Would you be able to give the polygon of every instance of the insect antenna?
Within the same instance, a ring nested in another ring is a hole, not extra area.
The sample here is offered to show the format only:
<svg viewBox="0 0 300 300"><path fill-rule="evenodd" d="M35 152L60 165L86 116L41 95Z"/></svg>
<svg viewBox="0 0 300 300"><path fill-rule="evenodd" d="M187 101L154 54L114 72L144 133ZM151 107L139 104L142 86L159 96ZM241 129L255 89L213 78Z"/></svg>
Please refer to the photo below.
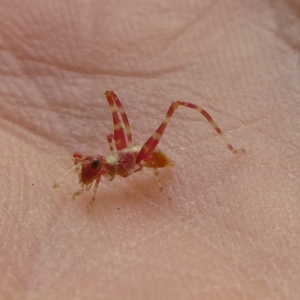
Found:
<svg viewBox="0 0 300 300"><path fill-rule="evenodd" d="M71 168L61 177L59 179L53 186L53 188L57 190L58 188L59 190L60 184L60 183L62 180L63 179L69 175L72 171L78 167L78 165L82 164L80 163L77 164Z"/></svg>

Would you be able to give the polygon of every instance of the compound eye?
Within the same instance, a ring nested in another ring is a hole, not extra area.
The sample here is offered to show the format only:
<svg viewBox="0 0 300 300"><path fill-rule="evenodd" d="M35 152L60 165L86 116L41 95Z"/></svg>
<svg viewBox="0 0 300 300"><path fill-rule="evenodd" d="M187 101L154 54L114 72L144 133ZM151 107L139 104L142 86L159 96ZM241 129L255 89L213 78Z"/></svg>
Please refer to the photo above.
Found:
<svg viewBox="0 0 300 300"><path fill-rule="evenodd" d="M92 162L91 163L91 168L93 169L97 169L99 167L100 163L100 162L99 158L93 158Z"/></svg>

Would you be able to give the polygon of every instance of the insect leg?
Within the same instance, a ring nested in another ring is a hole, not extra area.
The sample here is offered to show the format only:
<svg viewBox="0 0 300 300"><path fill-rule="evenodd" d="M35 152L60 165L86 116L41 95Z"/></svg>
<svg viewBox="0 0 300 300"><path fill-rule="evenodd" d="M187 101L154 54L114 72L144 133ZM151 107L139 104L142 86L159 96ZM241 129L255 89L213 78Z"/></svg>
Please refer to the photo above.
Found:
<svg viewBox="0 0 300 300"><path fill-rule="evenodd" d="M72 195L72 199L75 200L75 198L79 195L83 193L85 186L82 182L80 188L81 189L79 189Z"/></svg>
<svg viewBox="0 0 300 300"><path fill-rule="evenodd" d="M149 161L151 164L153 168L154 174L156 178L159 189L159 191L163 192L162 184L160 178L159 173L155 159L151 156L147 161Z"/></svg>
<svg viewBox="0 0 300 300"><path fill-rule="evenodd" d="M90 213L91 213L92 209L93 202L95 201L96 195L97 190L99 185L102 173L100 171L97 175L96 180L93 191L92 197L87 207L87 212Z"/></svg>
<svg viewBox="0 0 300 300"><path fill-rule="evenodd" d="M109 134L111 135L107 135L107 139L108 141L109 147L111 154L114 154L115 152L113 144L113 136L114 138L113 134Z"/></svg>
<svg viewBox="0 0 300 300"><path fill-rule="evenodd" d="M132 147L132 138L131 129L127 115L125 112L125 111L121 102L115 93L111 91L110 93L113 95L113 99L115 103L117 106L119 112L122 118L123 122L125 126L126 133L127 139L128 144L127 147Z"/></svg>
<svg viewBox="0 0 300 300"><path fill-rule="evenodd" d="M199 106L193 104L188 102L178 101L171 104L163 121L152 136L148 139L141 149L137 157L137 162L139 162L145 157L149 155L153 152L160 140L175 110L180 106L184 106L195 110L202 114L207 120L223 140L229 150L235 154L240 153L246 151L243 149L235 149L231 144L225 135L212 118L208 113Z"/></svg>
<svg viewBox="0 0 300 300"><path fill-rule="evenodd" d="M127 116L121 103L116 94L112 91L108 91L104 93L106 97L110 107L113 119L114 129L114 137L117 150L120 150L132 146L132 138L130 126ZM122 119L125 126L126 133L126 137L125 138L125 133L119 117L119 113L120 114ZM127 141L126 139L127 136Z"/></svg>
<svg viewBox="0 0 300 300"><path fill-rule="evenodd" d="M154 173L154 174L156 177L157 183L160 191L164 191L163 190L160 178L159 173L155 159L151 156L150 155L143 159L138 163L137 163L128 171L127 176L128 176L138 171L144 167L147 163L150 163L152 166Z"/></svg>

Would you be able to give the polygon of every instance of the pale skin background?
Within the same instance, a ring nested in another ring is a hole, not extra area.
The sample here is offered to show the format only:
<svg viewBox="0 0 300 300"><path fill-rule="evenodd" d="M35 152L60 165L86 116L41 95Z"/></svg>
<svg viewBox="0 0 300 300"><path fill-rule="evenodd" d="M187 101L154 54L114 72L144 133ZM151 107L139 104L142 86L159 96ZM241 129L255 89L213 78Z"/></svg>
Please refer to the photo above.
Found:
<svg viewBox="0 0 300 300"><path fill-rule="evenodd" d="M243 1L239 0L215 1L122 1L0 0L0 122L1 152L0 211L0 299L300 299L300 226L299 210L300 179L300 120L299 95L300 1ZM145 170L128 178L118 178L112 182L102 180L92 215L86 214L86 206L91 194L85 193L72 202L71 195L78 188L76 175L72 174L63 182L60 191L53 190L52 184L72 166L72 162L55 156L71 156L73 152L109 154L105 136L112 131L111 117L103 92L113 89L120 97L131 121L134 140L137 144L143 143L162 121L171 101L186 100L202 106L213 116L235 147L246 147L247 155L234 155L230 153L203 117L192 110L181 108L176 112L160 146L175 162L175 168L160 171L165 193L159 193L152 170Z"/></svg>

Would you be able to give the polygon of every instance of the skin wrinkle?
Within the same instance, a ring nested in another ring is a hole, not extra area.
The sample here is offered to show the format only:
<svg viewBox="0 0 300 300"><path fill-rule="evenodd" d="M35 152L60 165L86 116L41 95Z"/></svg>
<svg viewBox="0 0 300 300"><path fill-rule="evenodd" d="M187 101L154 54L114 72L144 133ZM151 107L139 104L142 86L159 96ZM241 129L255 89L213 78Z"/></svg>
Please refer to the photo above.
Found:
<svg viewBox="0 0 300 300"><path fill-rule="evenodd" d="M211 9L212 11L217 2L217 0L213 0L215 1L209 1L212 3L206 9L202 10L200 10L200 13L195 16L192 20L188 22L183 26L179 28L176 32L171 35L170 44L169 42L165 49L165 50L160 53L162 54L172 47L171 46L181 38L185 36L187 32L199 22L201 22L206 15L210 13Z"/></svg>
<svg viewBox="0 0 300 300"><path fill-rule="evenodd" d="M180 70L181 71L186 68L192 65L188 64L184 64L167 68L155 70L150 70L150 72L144 72L141 70L134 70L136 71L128 70L128 71L116 68L112 69L99 68L90 70L81 69L75 68L70 65L66 64L48 61L41 61L40 58L36 59L31 56L24 56L18 58L23 61L25 60L28 63L33 63L44 64L42 65L53 67L58 70L63 71L67 71L71 73L84 75L84 74L88 75L105 76L115 76L119 78L125 77L129 77L133 79L136 78L142 78L146 79L157 78L164 75L171 74L175 73ZM49 71L49 75L53 73L53 71Z"/></svg>

